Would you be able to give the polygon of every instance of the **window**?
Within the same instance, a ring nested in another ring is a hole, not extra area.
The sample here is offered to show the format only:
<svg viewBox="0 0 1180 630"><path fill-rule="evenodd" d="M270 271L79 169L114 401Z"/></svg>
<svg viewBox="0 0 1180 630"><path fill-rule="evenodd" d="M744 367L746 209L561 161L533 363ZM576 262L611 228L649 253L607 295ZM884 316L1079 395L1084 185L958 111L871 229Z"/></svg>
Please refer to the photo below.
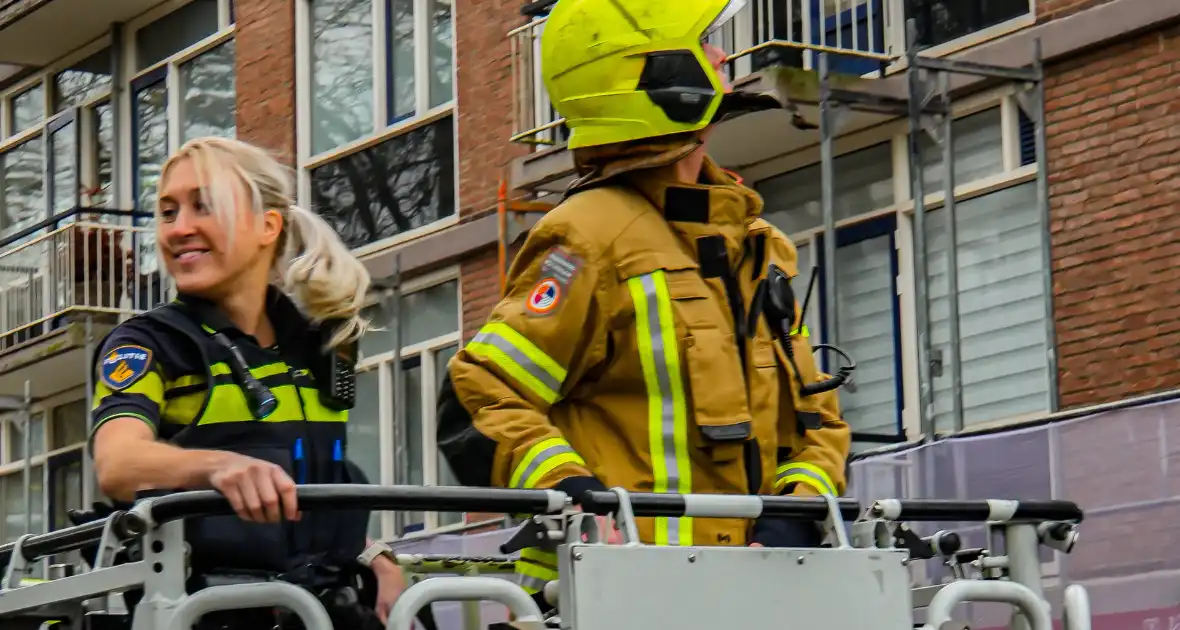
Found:
<svg viewBox="0 0 1180 630"><path fill-rule="evenodd" d="M915 19L919 45L923 47L936 46L1031 13L1032 9L1030 0L904 0L904 17Z"/></svg>
<svg viewBox="0 0 1180 630"><path fill-rule="evenodd" d="M449 116L436 122L393 137L374 147L353 153L310 171L313 205L349 246L355 248L383 240L453 215L455 211L455 190L453 118Z"/></svg>
<svg viewBox="0 0 1180 630"><path fill-rule="evenodd" d="M764 216L790 236L798 249L800 278L793 284L799 300L808 304L805 319L813 343L834 341L858 362L852 385L840 391L842 408L858 439L872 441L903 433L907 400L914 400L918 375L903 372L903 357L916 346L909 308L913 261L910 210L895 210L908 202L908 163L896 163L894 147L906 143L904 128L899 126L889 140L837 156L833 165L835 181L837 335L833 341L824 327L826 307L820 165L813 164L759 181L755 186L765 200ZM1025 122L1022 117L1009 133L999 106L959 117L953 125L956 184L961 351L965 424L1009 418L1050 409L1045 322L1048 298L1044 287L1043 248L1048 245L1040 231L1036 187L1024 146ZM949 337L946 252L948 236L938 203L927 212L927 265L932 351L945 353ZM940 146L927 137L921 142L926 194L944 189ZM935 421L941 430L950 427L949 367L933 381ZM817 268L816 288L806 296L812 269Z"/></svg>
<svg viewBox="0 0 1180 630"><path fill-rule="evenodd" d="M452 0L300 0L300 63L310 76L300 95L301 194L354 249L386 240L455 216L455 147L453 101Z"/></svg>
<svg viewBox="0 0 1180 630"><path fill-rule="evenodd" d="M323 154L375 133L403 120L425 115L429 111L453 100L452 23L453 0L303 0L307 4L305 36L309 44L311 84L310 97L304 109L310 113L311 141L309 156ZM373 27L376 13L379 26Z"/></svg>
<svg viewBox="0 0 1180 630"><path fill-rule="evenodd" d="M34 533L69 526L66 510L82 507L83 472L81 457L86 438L85 399L65 400L36 403L31 410L27 426L18 412L7 412L0 419L0 531L0 543L12 541L26 532L26 513L28 517L28 531ZM26 486L32 510L26 510ZM26 463L29 470L29 484L25 486ZM26 438L30 440L30 448L26 448Z"/></svg>
<svg viewBox="0 0 1180 630"><path fill-rule="evenodd" d="M959 316L964 425L969 425L1050 409L1048 365L1046 361L1047 343L1045 323L1048 296L1045 291L1043 252L1046 240L1040 229L1035 182L1028 182L956 204L956 228L958 251ZM944 212L936 211L927 216L930 317L932 350L945 356L949 335L946 250L949 236ZM939 427L952 427L949 369L933 379L935 421Z"/></svg>
<svg viewBox="0 0 1180 630"><path fill-rule="evenodd" d="M361 359L357 369L358 404L350 413L348 455L362 469L373 483L421 485L454 485L456 480L435 448L435 400L449 360L459 349L461 314L457 270L448 271L415 281L404 290L400 298L401 323L390 321L384 304L376 303L366 313L381 330L371 330L360 344ZM461 522L462 514L398 513L385 516L374 514L370 529L370 536L384 538ZM395 386L399 380L404 393L400 406ZM394 350L399 344L400 356L396 358Z"/></svg>
<svg viewBox="0 0 1180 630"><path fill-rule="evenodd" d="M234 45L226 0L191 0L179 8L135 29L131 38L134 43L135 74L131 80L133 144L133 176L136 208L143 211L153 211L160 168L169 154L190 138L209 135L236 136Z"/></svg>

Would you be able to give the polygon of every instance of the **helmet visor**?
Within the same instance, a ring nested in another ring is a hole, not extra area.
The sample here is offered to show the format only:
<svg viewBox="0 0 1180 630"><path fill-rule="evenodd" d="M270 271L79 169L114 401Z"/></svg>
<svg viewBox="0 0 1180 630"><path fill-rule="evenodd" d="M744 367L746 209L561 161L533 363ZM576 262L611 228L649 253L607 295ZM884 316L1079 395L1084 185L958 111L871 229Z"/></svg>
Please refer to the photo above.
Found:
<svg viewBox="0 0 1180 630"><path fill-rule="evenodd" d="M706 28L701 39L708 37L718 30L726 23L735 17L747 4L747 0L730 0L723 10L719 13L715 20Z"/></svg>

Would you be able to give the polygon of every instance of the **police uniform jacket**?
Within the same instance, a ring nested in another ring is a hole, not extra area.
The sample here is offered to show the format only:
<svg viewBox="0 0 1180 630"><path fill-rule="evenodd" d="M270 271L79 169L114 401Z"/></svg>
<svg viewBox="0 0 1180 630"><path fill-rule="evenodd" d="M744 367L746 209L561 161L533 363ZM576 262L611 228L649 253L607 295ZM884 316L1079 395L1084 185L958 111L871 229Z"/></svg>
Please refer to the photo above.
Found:
<svg viewBox="0 0 1180 630"><path fill-rule="evenodd" d="M268 293L267 310L278 340L274 347L262 348L253 337L238 330L209 302L183 294L174 302L125 321L106 338L96 358L93 416L94 433L113 418L129 417L141 420L158 438L184 448L233 451L280 465L297 483L368 483L362 472L345 458L347 411L325 405L318 384L326 379L323 371L329 363L321 347L326 336L306 320L290 300L272 287ZM245 523L235 516L211 517L188 522L185 532L192 548L191 563L196 571L238 570L288 571L315 562L337 564L351 562L365 547L367 512L304 512L301 521L276 524ZM219 333L239 350L252 375L271 390L278 403L272 414L257 419L234 371L235 363L229 349L214 340Z"/></svg>

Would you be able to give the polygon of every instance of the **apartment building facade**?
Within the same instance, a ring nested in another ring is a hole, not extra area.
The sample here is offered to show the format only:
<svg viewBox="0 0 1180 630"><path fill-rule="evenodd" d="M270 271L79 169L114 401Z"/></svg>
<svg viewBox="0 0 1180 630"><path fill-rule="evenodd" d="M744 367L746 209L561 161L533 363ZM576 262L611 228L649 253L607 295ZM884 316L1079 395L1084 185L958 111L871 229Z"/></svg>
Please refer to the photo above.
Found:
<svg viewBox="0 0 1180 630"><path fill-rule="evenodd" d="M572 163L538 84L533 52L546 5L462 0L107 0L99 10L80 0L23 0L0 9L0 62L14 66L0 88L0 240L0 393L21 402L28 384L30 423L18 409L0 418L0 540L65 524L65 510L97 499L85 454L88 360L95 344L117 320L171 296L151 254L152 193L161 162L187 138L209 134L233 135L275 149L298 171L299 198L337 228L379 282L371 312L387 328L364 339L350 450L374 482L444 484L452 480L434 445L434 396L447 359L476 331L499 295L500 245L525 229L538 213L496 215L501 196L548 201L570 180ZM1031 63L1035 37L1043 48L1046 152L1037 156L1035 119L1022 106L1027 86L1015 82L952 80L961 411L956 413L949 364L930 370L930 424L939 431L1013 425L1080 407L1178 388L1174 235L1180 84L1180 9L1154 0L1028 0L945 2L930 0L752 0L716 42L737 53L771 39L829 45L835 72L865 77L866 88L905 95L905 18L913 18L929 55L1017 67ZM807 323L823 338L826 294L836 296L837 339L859 362L855 385L844 400L862 450L922 433L911 165L904 115L848 111L831 143L836 281L830 291L822 278ZM793 237L807 266L825 267L819 135L792 127L786 113L771 112L726 122L714 137L712 154L764 194L767 217ZM922 139L930 357L944 357L950 340L943 168L936 142ZM770 89L776 65L815 70L815 55L773 46L734 61L734 80L756 89ZM372 534L386 538L458 524L458 514L375 517ZM804 97L799 116L814 124L819 108Z"/></svg>

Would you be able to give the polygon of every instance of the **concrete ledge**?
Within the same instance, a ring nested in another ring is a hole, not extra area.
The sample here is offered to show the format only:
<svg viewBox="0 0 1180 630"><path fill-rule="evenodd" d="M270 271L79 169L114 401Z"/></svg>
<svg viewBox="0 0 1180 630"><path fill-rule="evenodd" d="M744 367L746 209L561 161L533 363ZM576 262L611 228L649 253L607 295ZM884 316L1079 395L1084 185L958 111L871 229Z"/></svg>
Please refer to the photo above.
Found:
<svg viewBox="0 0 1180 630"><path fill-rule="evenodd" d="M497 244L499 239L498 215L493 213L473 220L459 224L376 253L361 260L374 279L383 278L393 275L395 254L400 255L400 267L402 276L414 276L458 261L467 255ZM540 219L541 213L510 213L508 223L508 240L512 242L525 233Z"/></svg>

